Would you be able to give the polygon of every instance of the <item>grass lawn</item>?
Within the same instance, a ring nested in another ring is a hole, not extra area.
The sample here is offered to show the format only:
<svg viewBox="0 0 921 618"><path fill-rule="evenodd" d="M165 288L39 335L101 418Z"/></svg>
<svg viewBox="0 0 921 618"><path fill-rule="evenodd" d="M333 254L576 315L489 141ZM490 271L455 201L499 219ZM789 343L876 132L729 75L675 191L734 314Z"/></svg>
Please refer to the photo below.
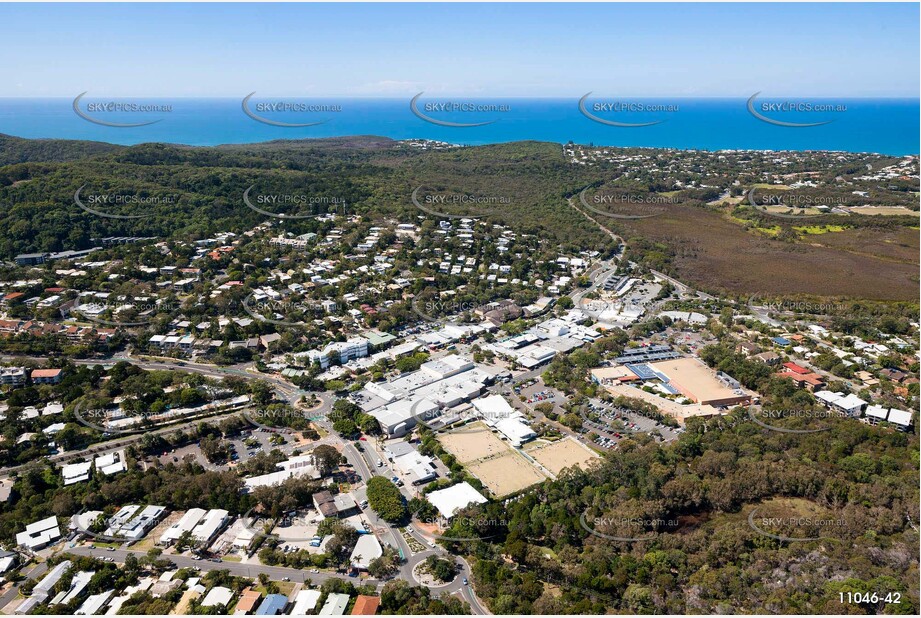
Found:
<svg viewBox="0 0 921 618"><path fill-rule="evenodd" d="M841 232L848 228L844 226L838 225L815 225L813 226L794 226L794 230L801 233L811 235L818 235L833 232Z"/></svg>
<svg viewBox="0 0 921 618"><path fill-rule="evenodd" d="M292 582L274 581L273 583L278 587L278 593L288 596L292 591L296 583ZM264 595L270 594L264 585L258 584L252 588Z"/></svg>

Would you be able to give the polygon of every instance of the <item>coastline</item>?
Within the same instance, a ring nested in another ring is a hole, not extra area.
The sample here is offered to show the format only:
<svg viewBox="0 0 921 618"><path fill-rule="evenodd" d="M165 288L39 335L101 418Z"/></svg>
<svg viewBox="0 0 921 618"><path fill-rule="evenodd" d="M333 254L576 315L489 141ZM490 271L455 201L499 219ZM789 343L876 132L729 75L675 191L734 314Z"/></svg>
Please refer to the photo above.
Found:
<svg viewBox="0 0 921 618"><path fill-rule="evenodd" d="M303 127L272 126L247 116L241 108L241 99L217 98L119 98L114 101L169 105L169 112L86 114L91 120L75 113L73 100L66 98L0 98L0 133L28 139L55 139L93 141L125 146L153 143L198 147L249 145L284 139L294 140L372 135L398 140L432 140L467 146L533 141L560 144L572 143L617 148L642 148L685 151L835 152L873 154L896 157L920 154L919 101L908 98L839 99L848 113L830 114L774 114L778 117L829 120L824 126L788 128L763 122L747 110L745 98L674 99L675 113L613 113L606 117L651 122L651 126L609 127L581 113L577 99L469 99L481 103L501 103L506 111L425 115L438 119L483 120L488 126L454 127L437 125L411 110L409 98L325 99L289 98L284 101L341 105L339 112L269 112L258 114L268 120L307 121ZM95 117L105 121L151 123L146 126L117 127L94 124ZM669 101L661 97L631 99L648 104L658 104ZM82 100L83 105L106 100L96 97Z"/></svg>
<svg viewBox="0 0 921 618"><path fill-rule="evenodd" d="M395 138L383 135L365 134L349 134L325 136L288 138L283 137L254 141L233 142L209 144L199 144L153 140L123 143L93 139L58 137L25 137L0 131L0 139L7 138L35 142L80 142L122 148L156 145L194 149L225 148L241 148L286 142L295 143L316 143L363 138L377 140L388 140L395 143L418 142L437 142L444 143L453 148L471 148L530 142L551 144L563 148L568 142L535 139L517 139L468 144L460 143L452 143L425 137ZM807 152L849 155L871 155L896 158L921 156L921 149L916 153L896 153L834 149L808 148L788 148L784 149L770 148L704 148L661 146L638 146L594 143L592 147L610 148L624 150L637 150L716 153L802 153ZM588 143L572 142L576 145L590 147Z"/></svg>

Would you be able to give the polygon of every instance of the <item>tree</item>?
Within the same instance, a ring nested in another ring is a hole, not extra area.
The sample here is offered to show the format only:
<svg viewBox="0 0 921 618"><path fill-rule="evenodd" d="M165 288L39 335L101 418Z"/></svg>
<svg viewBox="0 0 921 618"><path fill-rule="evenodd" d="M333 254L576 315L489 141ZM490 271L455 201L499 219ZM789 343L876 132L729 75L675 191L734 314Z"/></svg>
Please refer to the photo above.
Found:
<svg viewBox="0 0 921 618"><path fill-rule="evenodd" d="M383 579L394 576L399 571L400 559L399 554L395 548L388 545L384 548L381 556L372 560L369 564L368 571L369 575L377 579Z"/></svg>
<svg viewBox="0 0 921 618"><path fill-rule="evenodd" d="M424 569L439 581L446 583L452 581L456 575L457 569L457 564L453 561L444 559L434 555L430 555L425 561Z"/></svg>
<svg viewBox="0 0 921 618"><path fill-rule="evenodd" d="M356 424L352 420L346 419L339 419L333 423L333 429L342 436L348 438L356 437L360 433Z"/></svg>
<svg viewBox="0 0 921 618"><path fill-rule="evenodd" d="M396 485L388 479L381 476L375 476L367 484L367 494L369 505L378 515L386 521L393 523L405 519L407 512L403 497Z"/></svg>
<svg viewBox="0 0 921 618"><path fill-rule="evenodd" d="M322 476L328 476L333 470L337 468L341 460L341 456L338 450L334 446L323 444L313 449L314 464Z"/></svg>
<svg viewBox="0 0 921 618"><path fill-rule="evenodd" d="M210 463L223 463L230 457L230 448L229 444L211 435L204 437L198 442L202 453Z"/></svg>

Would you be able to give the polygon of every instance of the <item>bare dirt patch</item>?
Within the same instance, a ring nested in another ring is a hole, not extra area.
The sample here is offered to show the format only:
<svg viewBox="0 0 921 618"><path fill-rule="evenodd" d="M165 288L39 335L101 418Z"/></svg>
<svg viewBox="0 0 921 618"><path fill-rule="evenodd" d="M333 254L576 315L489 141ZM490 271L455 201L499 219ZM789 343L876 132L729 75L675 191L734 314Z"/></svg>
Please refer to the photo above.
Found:
<svg viewBox="0 0 921 618"><path fill-rule="evenodd" d="M525 451L532 457L555 475L559 475L565 468L577 466L585 471L593 462L599 460L599 456L589 449L570 438L566 438L552 443L532 443Z"/></svg>
<svg viewBox="0 0 921 618"><path fill-rule="evenodd" d="M516 452L510 450L504 454L468 465L467 469L488 487L495 497L500 498L519 491L546 479L535 467Z"/></svg>
<svg viewBox="0 0 921 618"><path fill-rule="evenodd" d="M449 432L439 436L439 440L448 452L455 456L461 464L465 464L508 451L510 447L492 433L485 424L478 422L464 427L462 432ZM473 431L474 428L481 428L483 431Z"/></svg>

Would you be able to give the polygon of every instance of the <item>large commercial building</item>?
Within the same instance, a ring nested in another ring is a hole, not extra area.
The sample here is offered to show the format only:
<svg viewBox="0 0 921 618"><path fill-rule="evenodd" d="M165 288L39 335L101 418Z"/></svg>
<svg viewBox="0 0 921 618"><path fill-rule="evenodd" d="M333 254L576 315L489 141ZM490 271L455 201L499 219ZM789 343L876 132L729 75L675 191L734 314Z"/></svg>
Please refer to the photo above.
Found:
<svg viewBox="0 0 921 618"><path fill-rule="evenodd" d="M380 544L373 534L365 534L359 536L349 559L352 568L359 570L367 570L371 562L384 554Z"/></svg>
<svg viewBox="0 0 921 618"><path fill-rule="evenodd" d="M307 476L315 480L321 479L321 475L315 466L313 455L309 454L307 455L300 455L279 463L275 465L279 470L269 473L244 479L245 485L245 490L250 491L259 487L277 485L294 476Z"/></svg>
<svg viewBox="0 0 921 618"><path fill-rule="evenodd" d="M865 401L853 394L846 394L830 391L820 391L814 396L828 408L850 417L859 418L868 402Z"/></svg>
<svg viewBox="0 0 921 618"><path fill-rule="evenodd" d="M688 357L662 361L648 364L663 382L697 404L717 406L732 406L747 403L752 399L736 382L727 376L716 374L700 360Z"/></svg>
<svg viewBox="0 0 921 618"><path fill-rule="evenodd" d="M312 350L304 354L310 362L315 362L320 364L321 368L326 369L333 363L344 364L351 360L361 358L368 356L369 346L369 340L363 337L353 337L344 342L334 342L327 345L321 350ZM294 356L301 356L301 353Z"/></svg>
<svg viewBox="0 0 921 618"><path fill-rule="evenodd" d="M228 511L221 509L211 509L205 515L198 525L191 531L192 538L199 543L203 545L209 544L216 536L228 521Z"/></svg>
<svg viewBox="0 0 921 618"><path fill-rule="evenodd" d="M413 429L421 418L426 422L437 419L441 411L455 406L478 396L493 377L475 367L473 362L457 355L451 355L425 363L417 371L409 373L388 382L370 382L354 398L359 407L376 418L385 433L392 437L400 437Z"/></svg>

